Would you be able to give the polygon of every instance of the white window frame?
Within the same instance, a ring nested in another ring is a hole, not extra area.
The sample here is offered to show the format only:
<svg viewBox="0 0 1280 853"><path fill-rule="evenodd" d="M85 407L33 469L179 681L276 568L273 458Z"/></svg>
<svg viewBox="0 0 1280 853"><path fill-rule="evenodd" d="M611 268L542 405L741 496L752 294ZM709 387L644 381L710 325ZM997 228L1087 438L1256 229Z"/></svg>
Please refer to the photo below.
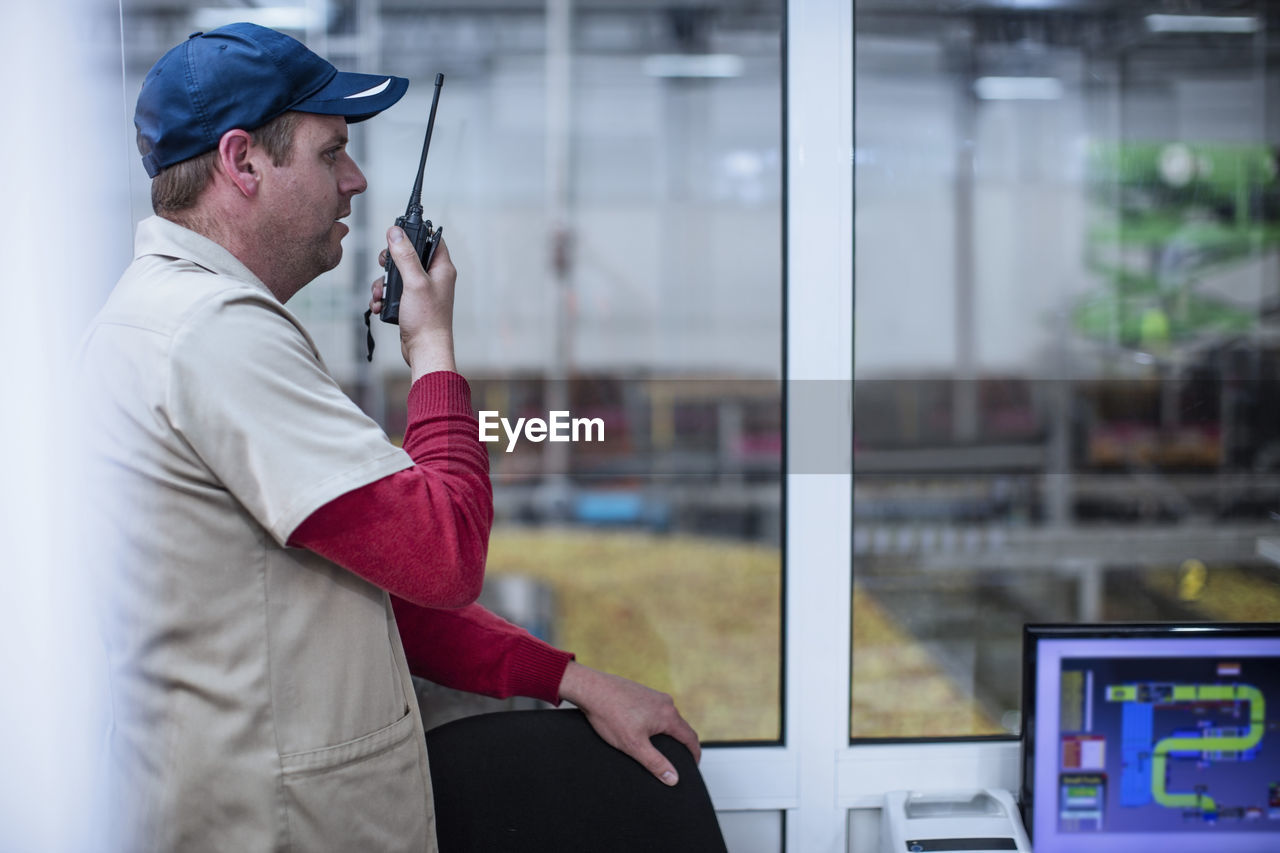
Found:
<svg viewBox="0 0 1280 853"><path fill-rule="evenodd" d="M852 526L853 210L853 0L789 0L786 13L786 159L787 371L789 399L794 399L795 382L824 381L845 391L823 414L789 408L789 416L829 417L822 434L849 455L832 461L827 473L787 473L786 529L784 746L707 749L701 767L718 811L785 811L785 851L836 853L866 847L869 839L849 839L850 809L877 809L886 791L905 789L940 791L992 786L1016 790L1019 775L1017 742L916 743L849 745ZM788 439L813 431L791 428ZM789 458L800 448L787 447Z"/></svg>

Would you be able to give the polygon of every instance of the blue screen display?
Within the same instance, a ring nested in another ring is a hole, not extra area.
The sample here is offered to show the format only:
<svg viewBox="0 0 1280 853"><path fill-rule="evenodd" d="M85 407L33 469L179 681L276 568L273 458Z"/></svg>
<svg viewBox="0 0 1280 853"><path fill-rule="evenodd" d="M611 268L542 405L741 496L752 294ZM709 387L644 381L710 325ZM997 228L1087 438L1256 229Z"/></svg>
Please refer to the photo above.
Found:
<svg viewBox="0 0 1280 853"><path fill-rule="evenodd" d="M1206 635L1043 638L1036 640L1032 726L1034 730L1032 834L1038 852L1138 850L1149 843L1166 853L1209 850L1280 851L1280 637Z"/></svg>

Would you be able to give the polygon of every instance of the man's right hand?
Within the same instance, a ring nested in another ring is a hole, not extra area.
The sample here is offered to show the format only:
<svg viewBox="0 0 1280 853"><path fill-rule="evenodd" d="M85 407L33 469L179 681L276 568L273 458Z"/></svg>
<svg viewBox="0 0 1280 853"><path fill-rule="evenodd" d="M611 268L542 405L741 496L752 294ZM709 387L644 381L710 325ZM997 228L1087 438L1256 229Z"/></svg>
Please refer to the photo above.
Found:
<svg viewBox="0 0 1280 853"><path fill-rule="evenodd" d="M441 240L433 257L430 270L425 272L412 243L396 225L387 230L388 247L379 256L380 265L385 265L388 251L404 282L399 318L402 354L411 369L412 381L427 373L442 370L457 371L454 356L452 321L456 273L446 245ZM383 279L373 281L370 307L376 314L382 310Z"/></svg>
<svg viewBox="0 0 1280 853"><path fill-rule="evenodd" d="M608 743L635 760L666 785L673 786L679 782L675 766L649 741L652 735L667 734L684 744L697 762L701 758L701 749L697 734L679 712L670 696L625 678L586 667L571 660L563 675L559 690L560 698L571 702L583 711L595 731Z"/></svg>

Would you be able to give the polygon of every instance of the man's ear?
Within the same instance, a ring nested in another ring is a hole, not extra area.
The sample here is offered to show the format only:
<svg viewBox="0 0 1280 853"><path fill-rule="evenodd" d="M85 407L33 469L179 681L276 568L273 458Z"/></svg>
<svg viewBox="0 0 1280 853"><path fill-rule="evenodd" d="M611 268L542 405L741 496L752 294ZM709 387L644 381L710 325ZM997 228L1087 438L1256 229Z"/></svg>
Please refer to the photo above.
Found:
<svg viewBox="0 0 1280 853"><path fill-rule="evenodd" d="M252 137L247 131L240 129L232 129L223 134L219 142L218 153L218 162L220 169L234 186L246 197L252 197L256 195L260 187L261 174L259 166L258 152L253 143Z"/></svg>

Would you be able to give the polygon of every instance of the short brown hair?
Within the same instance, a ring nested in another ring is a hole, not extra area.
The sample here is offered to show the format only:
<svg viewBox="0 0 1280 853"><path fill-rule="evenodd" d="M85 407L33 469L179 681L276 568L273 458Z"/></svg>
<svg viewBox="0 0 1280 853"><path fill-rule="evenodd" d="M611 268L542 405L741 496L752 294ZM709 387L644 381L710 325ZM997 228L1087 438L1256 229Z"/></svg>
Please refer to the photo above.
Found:
<svg viewBox="0 0 1280 853"><path fill-rule="evenodd" d="M190 208L196 203L212 176L218 149L214 149L165 168L151 180L151 200L153 211L162 216L174 214ZM253 142L266 150L275 166L288 165L292 155L293 138L302 113L289 110L250 132ZM141 152L144 144L139 133L138 145Z"/></svg>

